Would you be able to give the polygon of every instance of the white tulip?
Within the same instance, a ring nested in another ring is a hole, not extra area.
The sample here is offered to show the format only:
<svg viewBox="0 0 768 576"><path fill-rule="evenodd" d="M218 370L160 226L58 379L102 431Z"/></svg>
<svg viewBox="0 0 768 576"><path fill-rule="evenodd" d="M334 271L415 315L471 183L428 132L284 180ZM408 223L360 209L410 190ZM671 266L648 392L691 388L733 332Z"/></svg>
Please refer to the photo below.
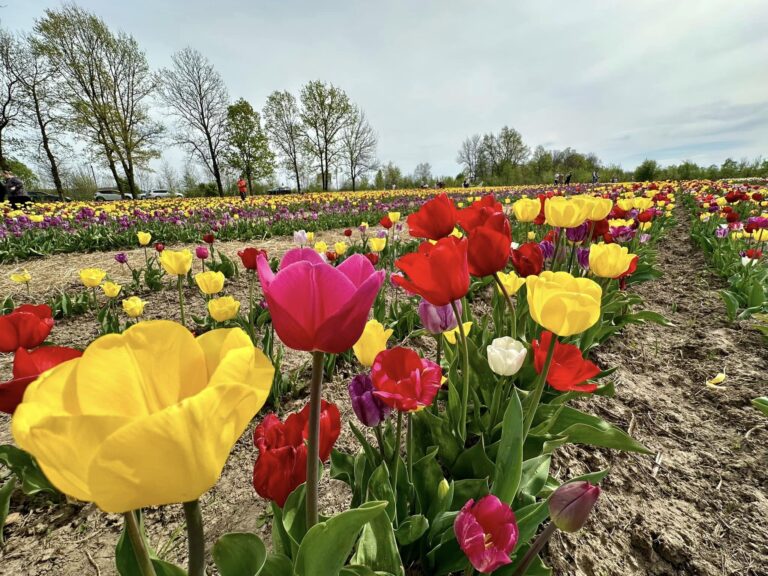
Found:
<svg viewBox="0 0 768 576"><path fill-rule="evenodd" d="M489 366L494 373L503 376L511 376L517 373L522 366L527 354L527 350L523 343L510 337L507 336L494 339L491 344L487 348L487 354Z"/></svg>

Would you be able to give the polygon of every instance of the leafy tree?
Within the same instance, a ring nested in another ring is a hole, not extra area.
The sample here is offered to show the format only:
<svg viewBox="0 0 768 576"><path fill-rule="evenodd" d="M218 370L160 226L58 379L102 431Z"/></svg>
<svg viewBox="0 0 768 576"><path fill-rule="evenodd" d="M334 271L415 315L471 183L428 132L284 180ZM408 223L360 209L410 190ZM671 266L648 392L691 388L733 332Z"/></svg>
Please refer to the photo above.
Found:
<svg viewBox="0 0 768 576"><path fill-rule="evenodd" d="M303 128L301 122L300 112L295 97L287 91L274 91L269 96L263 111L263 115L265 122L265 127L271 142L276 149L284 167L294 175L298 192L301 192L302 186L303 157L302 142Z"/></svg>
<svg viewBox="0 0 768 576"><path fill-rule="evenodd" d="M225 153L225 157L230 166L245 176L248 187L249 194L252 194L253 182L270 177L274 171L274 154L270 151L267 138L261 127L260 116L247 101L241 98L229 106L227 112L227 147Z"/></svg>
<svg viewBox="0 0 768 576"><path fill-rule="evenodd" d="M634 176L635 181L651 181L656 179L660 171L660 167L657 161L650 159L646 159L635 169Z"/></svg>
<svg viewBox="0 0 768 576"><path fill-rule="evenodd" d="M208 170L214 179L218 195L223 197L221 158L227 144L227 120L229 96L222 77L209 61L199 52L191 48L186 48L172 55L173 68L161 70L157 76L163 100L177 120L177 130L174 136L176 143L184 148Z"/></svg>

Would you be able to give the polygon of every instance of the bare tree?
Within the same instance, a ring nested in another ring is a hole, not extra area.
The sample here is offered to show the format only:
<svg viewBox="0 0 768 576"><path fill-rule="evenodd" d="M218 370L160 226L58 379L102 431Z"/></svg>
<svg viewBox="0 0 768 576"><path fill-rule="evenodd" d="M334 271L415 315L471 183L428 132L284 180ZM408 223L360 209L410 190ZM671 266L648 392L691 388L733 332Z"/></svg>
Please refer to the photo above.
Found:
<svg viewBox="0 0 768 576"><path fill-rule="evenodd" d="M49 58L67 88L69 119L72 129L89 137L93 146L102 149L117 186L136 196L138 192L135 175L136 171L158 155L156 147L163 132L163 126L150 118L148 100L156 88L156 80L150 72L146 57L133 37L123 33L113 34L100 18L72 4L65 4L60 10L45 10L45 16L36 22L33 43L35 50Z"/></svg>
<svg viewBox="0 0 768 576"><path fill-rule="evenodd" d="M458 153L456 161L463 167L469 180L473 180L477 177L481 151L481 137L479 133L467 138L463 141Z"/></svg>
<svg viewBox="0 0 768 576"><path fill-rule="evenodd" d="M165 188L171 192L176 192L178 188L179 177L176 169L168 160L164 158L160 166L159 172L157 180L161 185L158 187Z"/></svg>
<svg viewBox="0 0 768 576"><path fill-rule="evenodd" d="M283 164L295 177L297 192L301 191L301 177L303 161L301 143L303 131L299 109L295 97L287 91L275 91L268 96L263 112L266 130L272 144L277 150Z"/></svg>
<svg viewBox="0 0 768 576"><path fill-rule="evenodd" d="M20 36L14 39L12 49L2 54L3 58L9 57L6 67L19 83L23 108L23 117L27 126L35 132L36 156L48 173L60 199L64 198L61 171L61 153L70 148L59 138L66 130L66 121L63 106L63 97L58 68L54 65L38 51L28 37Z"/></svg>
<svg viewBox="0 0 768 576"><path fill-rule="evenodd" d="M421 185L430 184L433 179L431 165L427 162L423 163L419 163L414 170L413 176L413 180L416 185Z"/></svg>
<svg viewBox="0 0 768 576"><path fill-rule="evenodd" d="M341 133L342 160L346 166L352 185L352 190L356 191L356 181L361 175L376 169L377 164L376 157L377 138L375 132L366 119L364 112L354 105L350 113L350 121Z"/></svg>
<svg viewBox="0 0 768 576"><path fill-rule="evenodd" d="M10 68L12 57L11 53L14 46L13 36L5 30L0 30L0 167L4 170L8 169L7 145L10 144L10 133L19 119L21 113L20 92L20 86L18 80Z"/></svg>
<svg viewBox="0 0 768 576"><path fill-rule="evenodd" d="M222 77L209 61L198 51L188 47L172 55L173 68L161 70L158 75L161 81L161 91L163 99L179 122L178 130L175 136L176 143L184 147L203 164L214 178L219 195L223 196L221 156L226 146L227 111L229 96Z"/></svg>
<svg viewBox="0 0 768 576"><path fill-rule="evenodd" d="M347 95L343 90L332 85L327 85L320 81L311 81L301 89L301 101L302 105L301 116L303 127L304 143L308 152L318 162L323 190L328 190L330 181L330 167L336 164L336 160L341 151L340 140L341 133L350 120L350 113L352 106Z"/></svg>

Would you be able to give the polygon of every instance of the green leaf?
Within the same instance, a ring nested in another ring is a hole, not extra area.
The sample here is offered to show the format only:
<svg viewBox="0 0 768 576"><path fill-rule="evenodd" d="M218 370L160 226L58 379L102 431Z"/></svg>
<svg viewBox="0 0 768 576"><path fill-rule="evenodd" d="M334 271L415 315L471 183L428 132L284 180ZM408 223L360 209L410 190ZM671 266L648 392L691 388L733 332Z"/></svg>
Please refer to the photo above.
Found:
<svg viewBox="0 0 768 576"><path fill-rule="evenodd" d="M760 397L752 400L751 402L754 407L760 411L766 416L768 416L768 397Z"/></svg>
<svg viewBox="0 0 768 576"><path fill-rule="evenodd" d="M396 519L396 507L395 496L391 484L391 476L386 463L382 462L374 471L369 480L368 485L368 492L373 500L377 500L386 502L386 512L389 520L394 522Z"/></svg>
<svg viewBox="0 0 768 576"><path fill-rule="evenodd" d="M489 494L488 484L486 479L466 479L454 481L450 484L454 487L453 500L450 508L458 510L470 499L477 500Z"/></svg>
<svg viewBox="0 0 768 576"><path fill-rule="evenodd" d="M362 565L370 569L383 571L400 576L404 573L392 523L386 514L380 514L364 525L355 553L351 559L350 563Z"/></svg>
<svg viewBox="0 0 768 576"><path fill-rule="evenodd" d="M521 479L523 459L523 420L522 407L517 392L513 389L502 423L502 434L497 456L493 484L491 490L501 501L511 505L517 493Z"/></svg>
<svg viewBox="0 0 768 576"><path fill-rule="evenodd" d="M10 478L0 489L0 546L4 545L3 529L10 507L10 499L13 492L16 487L17 482L15 478Z"/></svg>
<svg viewBox="0 0 768 576"><path fill-rule="evenodd" d="M291 551L291 556L295 556L299 546L307 531L306 522L306 502L305 497L306 485L302 484L293 491L287 498L282 510L282 525L290 541Z"/></svg>
<svg viewBox="0 0 768 576"><path fill-rule="evenodd" d="M425 513L430 521L434 519L437 514L448 510L452 499L452 492L441 467L436 458L438 448L433 448L422 458L414 463L414 476L413 481L420 510Z"/></svg>
<svg viewBox="0 0 768 576"><path fill-rule="evenodd" d="M214 545L212 556L221 576L257 576L265 563L267 555L265 545L256 534L248 533L230 533L222 536Z"/></svg>
<svg viewBox="0 0 768 576"><path fill-rule="evenodd" d="M627 323L637 323L652 322L664 326L673 326L672 322L659 313L648 310L645 310L634 313L625 315L619 318L622 324Z"/></svg>
<svg viewBox="0 0 768 576"><path fill-rule="evenodd" d="M21 488L25 494L30 495L45 491L54 494L59 494L55 487L49 482L35 461L30 454L12 445L2 445L0 448L0 463L6 465L17 477L21 482Z"/></svg>
<svg viewBox="0 0 768 576"><path fill-rule="evenodd" d="M136 560L133 545L128 535L126 526L124 522L121 534L116 546L115 555L115 559L117 571L120 576L142 576L142 572ZM186 571L172 564L156 558L151 548L149 552L157 576L187 576ZM149 545L146 539L144 528L143 517L139 511L139 526L142 537L145 541L148 549Z"/></svg>
<svg viewBox="0 0 768 576"><path fill-rule="evenodd" d="M542 455L523 461L522 466L521 483L518 492L522 495L524 495L530 499L536 497L544 487L549 474L551 455L547 454Z"/></svg>
<svg viewBox="0 0 768 576"><path fill-rule="evenodd" d="M721 290L718 292L726 307L727 315L730 321L734 320L738 312L739 306L739 302L737 298L734 294L729 291L725 290Z"/></svg>
<svg viewBox="0 0 768 576"><path fill-rule="evenodd" d="M648 454L652 452L618 428L595 416L590 415L570 407L563 407L549 431L552 435L565 437L571 443L591 445L607 448Z"/></svg>
<svg viewBox="0 0 768 576"><path fill-rule="evenodd" d="M395 532L396 540L402 547L416 542L429 528L429 522L425 516L419 514L408 517L400 524Z"/></svg>
<svg viewBox="0 0 768 576"><path fill-rule="evenodd" d="M331 468L330 472L331 478L341 480L351 487L354 487L354 456L337 450L334 448L331 453Z"/></svg>
<svg viewBox="0 0 768 576"><path fill-rule="evenodd" d="M518 539L519 545L527 544L537 532L539 526L549 515L549 513L547 501L542 501L524 507L515 511L519 534Z"/></svg>
<svg viewBox="0 0 768 576"><path fill-rule="evenodd" d="M469 478L490 478L494 473L494 464L489 458L485 450L482 436L479 441L469 448L460 453L460 454L451 468L451 472L454 477L458 479Z"/></svg>
<svg viewBox="0 0 768 576"><path fill-rule="evenodd" d="M322 567L323 572L322 576L335 576L339 573L351 551L363 526L380 514L385 514L386 502L375 502L363 503L359 508L348 510L310 528L300 545L294 568L296 576L318 576L318 568Z"/></svg>
<svg viewBox="0 0 768 576"><path fill-rule="evenodd" d="M260 573L260 576L293 576L293 566L291 560L286 556L282 554L278 554L271 553L267 557L264 565Z"/></svg>

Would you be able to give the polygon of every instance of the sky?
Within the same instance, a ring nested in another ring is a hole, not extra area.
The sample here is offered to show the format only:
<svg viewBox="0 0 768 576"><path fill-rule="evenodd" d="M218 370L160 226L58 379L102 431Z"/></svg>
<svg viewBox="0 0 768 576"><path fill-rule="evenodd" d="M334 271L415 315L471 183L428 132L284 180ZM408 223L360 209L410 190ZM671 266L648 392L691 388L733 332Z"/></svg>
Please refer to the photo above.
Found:
<svg viewBox="0 0 768 576"><path fill-rule="evenodd" d="M111 28L134 34L153 68L169 67L171 53L190 45L207 56L224 78L233 100L242 96L260 110L273 89L297 91L309 80L319 79L339 86L363 109L379 136L378 157L382 162L393 161L409 174L419 162L429 162L437 176L459 173L456 154L463 139L472 134L496 131L506 124L520 131L527 145L596 153L603 161L632 168L648 157L667 165L688 159L704 164L768 155L768 2L764 0L472 0L279 0L78 0L78 4L102 17ZM0 11L0 25L11 30L29 30L44 10L62 5L48 0L5 0ZM171 149L166 158L179 166L185 156Z"/></svg>

